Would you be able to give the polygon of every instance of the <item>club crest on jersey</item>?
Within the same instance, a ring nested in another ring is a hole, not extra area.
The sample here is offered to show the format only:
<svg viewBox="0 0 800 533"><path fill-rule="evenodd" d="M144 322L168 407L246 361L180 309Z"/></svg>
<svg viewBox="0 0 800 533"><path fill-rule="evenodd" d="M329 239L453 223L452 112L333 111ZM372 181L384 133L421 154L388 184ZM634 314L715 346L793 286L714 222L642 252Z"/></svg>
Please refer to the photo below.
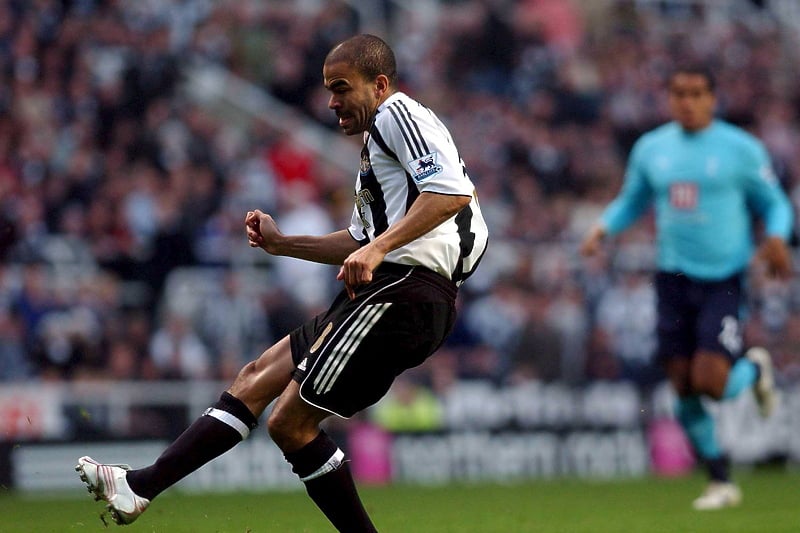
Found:
<svg viewBox="0 0 800 533"><path fill-rule="evenodd" d="M412 178L418 183L422 182L435 175L443 171L443 167L437 163L438 153L436 152L432 152L408 163Z"/></svg>
<svg viewBox="0 0 800 533"><path fill-rule="evenodd" d="M366 176L369 172L371 168L371 165L368 152L365 150L361 152L360 171L360 176Z"/></svg>

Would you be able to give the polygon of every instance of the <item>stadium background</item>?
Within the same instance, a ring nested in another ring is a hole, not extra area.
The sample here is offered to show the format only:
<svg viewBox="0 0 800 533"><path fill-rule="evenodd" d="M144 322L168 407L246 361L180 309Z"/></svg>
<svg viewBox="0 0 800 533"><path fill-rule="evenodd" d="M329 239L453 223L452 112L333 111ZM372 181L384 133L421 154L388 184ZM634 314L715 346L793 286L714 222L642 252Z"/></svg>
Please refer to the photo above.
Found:
<svg viewBox="0 0 800 533"><path fill-rule="evenodd" d="M326 304L337 287L334 268L269 257L247 247L242 228L244 212L255 207L272 212L286 233L323 233L348 222L358 143L338 132L320 81L322 58L333 43L362 30L383 35L397 51L402 88L436 110L450 127L478 189L493 236L483 266L460 293L461 319L451 340L429 363L399 379L389 398L354 420L329 424L351 453L357 477L365 483L527 479L560 476L603 477L686 474L693 466L684 441L670 416L671 393L653 366L652 225L645 224L624 235L600 259L585 261L576 254L579 238L620 185L627 151L640 133L666 119L661 81L675 56L708 60L719 75L721 116L754 132L767 144L786 192L800 206L799 4L792 0L569 0L261 1L1 0L0 22L0 485L25 492L78 487L71 465L80 454L145 465L214 399L243 363ZM774 418L762 422L748 396L720 410L722 437L739 465L774 463L790 468L800 460L800 284L767 282L754 268L748 338L773 350L785 403ZM262 429L247 442L182 483L187 490L298 488L296 480Z"/></svg>

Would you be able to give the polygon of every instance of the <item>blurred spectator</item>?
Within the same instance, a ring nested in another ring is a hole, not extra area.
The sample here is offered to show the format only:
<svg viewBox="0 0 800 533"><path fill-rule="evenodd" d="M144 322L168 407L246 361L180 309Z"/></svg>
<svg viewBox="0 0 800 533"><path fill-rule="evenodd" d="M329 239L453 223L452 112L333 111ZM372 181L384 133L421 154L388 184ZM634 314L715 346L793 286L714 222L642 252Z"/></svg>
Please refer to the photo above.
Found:
<svg viewBox="0 0 800 533"><path fill-rule="evenodd" d="M414 381L413 377L400 376L395 382L387 395L369 411L370 418L382 428L392 432L406 432L433 431L443 428L443 409L440 400L429 389Z"/></svg>
<svg viewBox="0 0 800 533"><path fill-rule="evenodd" d="M53 379L74 378L87 372L96 372L104 367L105 362L100 347L100 325L96 316L87 307L75 307L70 309L64 309L48 313L40 322L37 329L37 340L32 354L38 362L42 375Z"/></svg>
<svg viewBox="0 0 800 533"><path fill-rule="evenodd" d="M506 278L498 280L489 293L473 301L467 310L464 317L466 324L481 343L491 347L500 352L504 352L508 350L523 327L526 317L523 302L524 295L510 279Z"/></svg>
<svg viewBox="0 0 800 533"><path fill-rule="evenodd" d="M605 332L610 351L618 361L620 377L642 385L651 385L662 377L655 361L656 335L655 292L647 272L631 272L620 275L620 282L609 289L601 298L597 307L597 328Z"/></svg>
<svg viewBox="0 0 800 533"><path fill-rule="evenodd" d="M608 332L602 328L598 327L594 327L589 333L589 337L587 345L587 364L586 368L587 378L591 380L596 380L611 381L620 379L621 375L619 359L612 350Z"/></svg>
<svg viewBox="0 0 800 533"><path fill-rule="evenodd" d="M142 374L141 359L134 349L133 345L123 340L112 340L108 348L108 379L121 381L141 379Z"/></svg>
<svg viewBox="0 0 800 533"><path fill-rule="evenodd" d="M21 324L25 349L28 354L36 352L40 343L40 325L48 313L55 312L59 307L52 285L47 278L46 268L42 265L35 264L21 268L19 287L11 286L7 288L11 293L9 304L12 310L19 318ZM6 275L10 277L11 273L7 271Z"/></svg>
<svg viewBox="0 0 800 533"><path fill-rule="evenodd" d="M27 357L24 340L22 324L19 315L9 310L3 308L0 312L0 382L15 381L23 381L33 375L33 370Z"/></svg>
<svg viewBox="0 0 800 533"><path fill-rule="evenodd" d="M525 324L516 339L516 343L510 351L508 377L509 383L516 383L524 381L536 381L551 382L560 380L562 376L562 340L557 330L545 320L544 321L539 313L535 313Z"/></svg>
<svg viewBox="0 0 800 533"><path fill-rule="evenodd" d="M250 286L239 272L232 271L224 274L221 283L221 292L203 302L197 322L197 328L206 345L210 347L221 378L228 380L234 378L242 366L259 355L265 347L280 339L273 339L271 335L268 315L258 299L253 297L254 287Z"/></svg>
<svg viewBox="0 0 800 533"><path fill-rule="evenodd" d="M179 313L175 312L168 315L164 325L155 330L150 343L150 356L158 379L207 379L212 377L212 365L210 353L193 327L189 318Z"/></svg>
<svg viewBox="0 0 800 533"><path fill-rule="evenodd" d="M273 261L277 282L291 294L294 300L303 305L309 315L323 311L333 292L337 269L323 264L301 261L286 257L275 257ZM282 232L288 235L324 235L335 230L334 222L329 214L320 204L316 190L313 185L300 181L291 181L281 188L281 198L282 212L276 219Z"/></svg>

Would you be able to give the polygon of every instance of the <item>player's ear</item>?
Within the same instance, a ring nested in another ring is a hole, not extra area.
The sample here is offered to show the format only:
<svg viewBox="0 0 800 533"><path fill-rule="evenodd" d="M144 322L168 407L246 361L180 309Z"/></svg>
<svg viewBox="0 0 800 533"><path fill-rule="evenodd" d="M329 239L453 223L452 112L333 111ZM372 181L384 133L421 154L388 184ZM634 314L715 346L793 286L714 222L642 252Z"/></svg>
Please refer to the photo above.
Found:
<svg viewBox="0 0 800 533"><path fill-rule="evenodd" d="M380 98L382 96L388 91L389 87L389 81L386 75L381 74L376 77L375 82L375 94L376 98Z"/></svg>

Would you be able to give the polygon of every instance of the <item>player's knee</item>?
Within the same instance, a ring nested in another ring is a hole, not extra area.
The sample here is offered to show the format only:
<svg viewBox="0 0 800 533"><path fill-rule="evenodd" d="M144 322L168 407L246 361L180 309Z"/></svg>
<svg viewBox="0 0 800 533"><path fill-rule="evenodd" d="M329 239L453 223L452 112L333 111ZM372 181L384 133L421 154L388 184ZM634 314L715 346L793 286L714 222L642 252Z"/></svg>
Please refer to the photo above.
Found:
<svg viewBox="0 0 800 533"><path fill-rule="evenodd" d="M257 372L257 361L253 360L244 365L240 371L239 376L246 380L251 379L256 376Z"/></svg>
<svg viewBox="0 0 800 533"><path fill-rule="evenodd" d="M279 406L275 406L271 412L267 420L267 430L270 437L280 449L284 449L289 445L293 431L293 426L290 417L284 415L282 410Z"/></svg>
<svg viewBox="0 0 800 533"><path fill-rule="evenodd" d="M692 372L691 377L691 389L696 394L702 394L717 400L721 399L724 391L725 381L715 374L708 372Z"/></svg>
<svg viewBox="0 0 800 533"><path fill-rule="evenodd" d="M235 396L247 404L255 412L262 412L275 397L272 390L265 390L261 378L261 370L259 369L257 361L252 361L243 366L230 388L230 392Z"/></svg>
<svg viewBox="0 0 800 533"><path fill-rule="evenodd" d="M251 361L242 367L234 381L232 388L238 391L245 392L250 389L257 376L256 361Z"/></svg>
<svg viewBox="0 0 800 533"><path fill-rule="evenodd" d="M267 421L267 430L270 437L273 441L284 453L298 449L304 444L299 428L293 423L289 417L285 417L278 414L277 417L273 411Z"/></svg>
<svg viewBox="0 0 800 533"><path fill-rule="evenodd" d="M286 408L276 405L271 412L267 420L267 430L274 443L284 452L298 449L304 445L315 436L319 433L319 424L310 418Z"/></svg>
<svg viewBox="0 0 800 533"><path fill-rule="evenodd" d="M667 360L664 368L671 384L678 396L686 396L692 394L690 375L690 366L687 358L675 357Z"/></svg>
<svg viewBox="0 0 800 533"><path fill-rule="evenodd" d="M691 384L687 376L679 378L674 377L670 376L670 382L676 394L680 397L689 395L693 392Z"/></svg>

